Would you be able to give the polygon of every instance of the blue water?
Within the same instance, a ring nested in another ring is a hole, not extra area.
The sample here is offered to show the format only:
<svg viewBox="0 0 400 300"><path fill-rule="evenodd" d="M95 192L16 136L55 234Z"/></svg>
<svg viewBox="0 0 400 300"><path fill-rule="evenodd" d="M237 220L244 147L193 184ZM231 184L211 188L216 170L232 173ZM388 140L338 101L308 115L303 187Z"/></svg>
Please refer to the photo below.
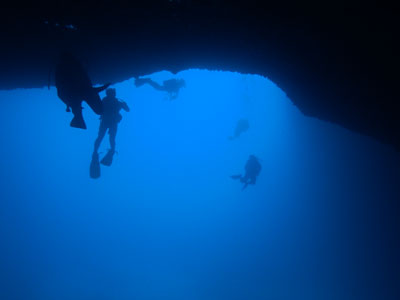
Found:
<svg viewBox="0 0 400 300"><path fill-rule="evenodd" d="M89 165L100 120L86 105L83 112L88 127L87 131L68 127L72 116L57 97L55 88L0 91L0 254L0 299L250 299L373 299L384 294L388 300L397 287L395 282L388 282L383 275L394 271L390 247L394 216L388 215L399 197L400 155L389 146L332 124L304 116L275 84L263 77L236 73L189 70L173 75L164 71L150 76L157 82L172 78L183 78L187 83L177 99L170 101L167 95L146 85L136 89L132 79L115 85L117 96L128 103L132 112L124 112L117 136L117 154L111 167L102 167L102 177L96 180L89 178ZM250 153L260 158L263 168L256 184L243 191L240 183L231 179L230 175L241 173ZM237 139L229 141L240 118L249 119L250 128ZM109 148L107 135L100 149L103 156Z"/></svg>

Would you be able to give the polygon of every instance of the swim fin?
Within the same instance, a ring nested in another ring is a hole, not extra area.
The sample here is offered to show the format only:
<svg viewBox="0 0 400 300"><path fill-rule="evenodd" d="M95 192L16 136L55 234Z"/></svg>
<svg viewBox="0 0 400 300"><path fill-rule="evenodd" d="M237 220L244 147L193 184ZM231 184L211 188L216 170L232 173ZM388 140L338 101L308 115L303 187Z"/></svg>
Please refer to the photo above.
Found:
<svg viewBox="0 0 400 300"><path fill-rule="evenodd" d="M83 117L81 117L73 116L75 117L71 120L70 125L71 127L83 129L87 129L86 125L84 121Z"/></svg>
<svg viewBox="0 0 400 300"><path fill-rule="evenodd" d="M115 152L116 151L112 149L111 148L103 158L101 161L101 165L102 164L106 166L111 166L113 160L113 156Z"/></svg>
<svg viewBox="0 0 400 300"><path fill-rule="evenodd" d="M230 176L232 179L241 179L242 177L242 175L234 175Z"/></svg>
<svg viewBox="0 0 400 300"><path fill-rule="evenodd" d="M92 156L92 159L90 165L90 177L94 179L96 179L100 177L101 173L100 169L99 156L97 152L94 152Z"/></svg>

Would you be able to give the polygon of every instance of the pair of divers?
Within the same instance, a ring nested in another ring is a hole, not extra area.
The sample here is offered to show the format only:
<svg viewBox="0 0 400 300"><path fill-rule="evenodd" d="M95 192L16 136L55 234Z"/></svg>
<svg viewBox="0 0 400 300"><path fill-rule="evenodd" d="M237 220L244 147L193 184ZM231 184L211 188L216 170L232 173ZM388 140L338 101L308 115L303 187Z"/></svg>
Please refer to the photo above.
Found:
<svg viewBox="0 0 400 300"><path fill-rule="evenodd" d="M136 78L134 83L136 87L139 87L145 84L148 84L158 91L164 91L168 93L170 100L174 100L178 97L180 89L187 86L183 79L171 79L163 81L163 84L161 85L149 78Z"/></svg>
<svg viewBox="0 0 400 300"><path fill-rule="evenodd" d="M245 175L232 175L231 178L237 180L238 178L243 185L242 191L250 184L255 185L257 176L261 173L261 165L258 158L254 155L250 155L246 163L245 168ZM229 140L233 140L239 138L240 135L245 132L249 129L249 123L247 119L240 119L237 123L233 136L228 137Z"/></svg>
<svg viewBox="0 0 400 300"><path fill-rule="evenodd" d="M70 123L71 127L83 129L87 129L82 113L82 102L85 101L94 112L99 115L101 120L98 135L94 145L94 150L90 167L90 177L95 178L100 178L100 163L106 166L111 166L115 149L115 140L119 123L122 118L120 112L121 108L128 112L129 108L125 102L121 101L116 98L116 90L112 88L107 88L111 85L109 83L100 87L93 87L92 83L86 71L76 57L69 53L65 53L60 56L55 72L55 82L58 96L67 106L66 111L70 113L71 109L74 116ZM110 139L110 149L99 163L98 149L108 129ZM106 96L102 101L99 95L102 90L106 90Z"/></svg>

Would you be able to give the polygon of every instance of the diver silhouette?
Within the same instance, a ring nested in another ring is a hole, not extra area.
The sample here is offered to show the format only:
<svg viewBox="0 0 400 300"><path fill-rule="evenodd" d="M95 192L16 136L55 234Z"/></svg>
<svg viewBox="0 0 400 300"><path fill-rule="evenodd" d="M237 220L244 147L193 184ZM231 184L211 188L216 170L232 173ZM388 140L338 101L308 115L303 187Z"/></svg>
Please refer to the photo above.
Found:
<svg viewBox="0 0 400 300"><path fill-rule="evenodd" d="M98 93L106 89L111 84L107 84L100 87L93 87L90 79L86 71L78 59L71 54L66 52L59 57L55 72L55 83L58 96L67 106L66 111L70 112L71 108L74 116L70 123L71 127L86 129L86 125L82 113L82 102L86 101L90 107L96 114L101 115L103 111L101 100Z"/></svg>
<svg viewBox="0 0 400 300"><path fill-rule="evenodd" d="M108 129L109 136L110 148L101 161L101 165L110 166L112 162L115 151L116 142L115 141L119 122L122 120L122 116L119 111L122 109L128 112L130 111L129 107L125 102L120 100L116 98L116 90L113 88L108 88L106 91L106 97L102 101L103 108L103 112L100 118L101 120L97 139L95 140L91 166L91 177L96 178L100 176L99 160L98 155L98 150L103 139Z"/></svg>
<svg viewBox="0 0 400 300"><path fill-rule="evenodd" d="M164 91L168 93L169 95L170 100L173 100L177 98L180 90L181 88L186 87L186 82L182 79L171 79L163 81L163 85L161 85L149 78L138 78L136 79L135 80L135 87L139 87L147 83L155 89L160 91Z"/></svg>
<svg viewBox="0 0 400 300"><path fill-rule="evenodd" d="M253 186L256 182L256 179L260 172L262 167L258 160L254 155L250 155L248 161L246 162L245 169L245 174L244 176L240 175L232 175L231 178L234 179L240 179L240 182L244 184L242 190L244 190L248 185L249 184L253 184Z"/></svg>
<svg viewBox="0 0 400 300"><path fill-rule="evenodd" d="M247 119L241 119L237 121L236 127L233 136L228 137L229 140L232 140L239 137L242 133L246 132L249 128L249 123Z"/></svg>

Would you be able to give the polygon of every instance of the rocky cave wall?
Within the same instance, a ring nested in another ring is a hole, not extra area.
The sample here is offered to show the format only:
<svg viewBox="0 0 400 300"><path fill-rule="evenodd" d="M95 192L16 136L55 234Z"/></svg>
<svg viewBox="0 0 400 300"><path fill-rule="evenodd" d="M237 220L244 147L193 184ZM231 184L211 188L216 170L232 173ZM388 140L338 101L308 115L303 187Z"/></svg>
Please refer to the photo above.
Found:
<svg viewBox="0 0 400 300"><path fill-rule="evenodd" d="M275 82L304 114L338 124L349 129L375 138L400 150L400 109L397 92L397 71L399 66L398 27L400 18L394 9L388 5L354 4L337 2L333 4L321 3L317 5L305 2L294 5L290 2L268 3L264 1L186 0L115 1L37 1L30 3L15 1L1 8L0 89L42 87L54 83L52 73L58 54L66 50L74 52L84 63L95 83L115 82L163 70L175 72L190 68L233 71L263 75Z"/></svg>

